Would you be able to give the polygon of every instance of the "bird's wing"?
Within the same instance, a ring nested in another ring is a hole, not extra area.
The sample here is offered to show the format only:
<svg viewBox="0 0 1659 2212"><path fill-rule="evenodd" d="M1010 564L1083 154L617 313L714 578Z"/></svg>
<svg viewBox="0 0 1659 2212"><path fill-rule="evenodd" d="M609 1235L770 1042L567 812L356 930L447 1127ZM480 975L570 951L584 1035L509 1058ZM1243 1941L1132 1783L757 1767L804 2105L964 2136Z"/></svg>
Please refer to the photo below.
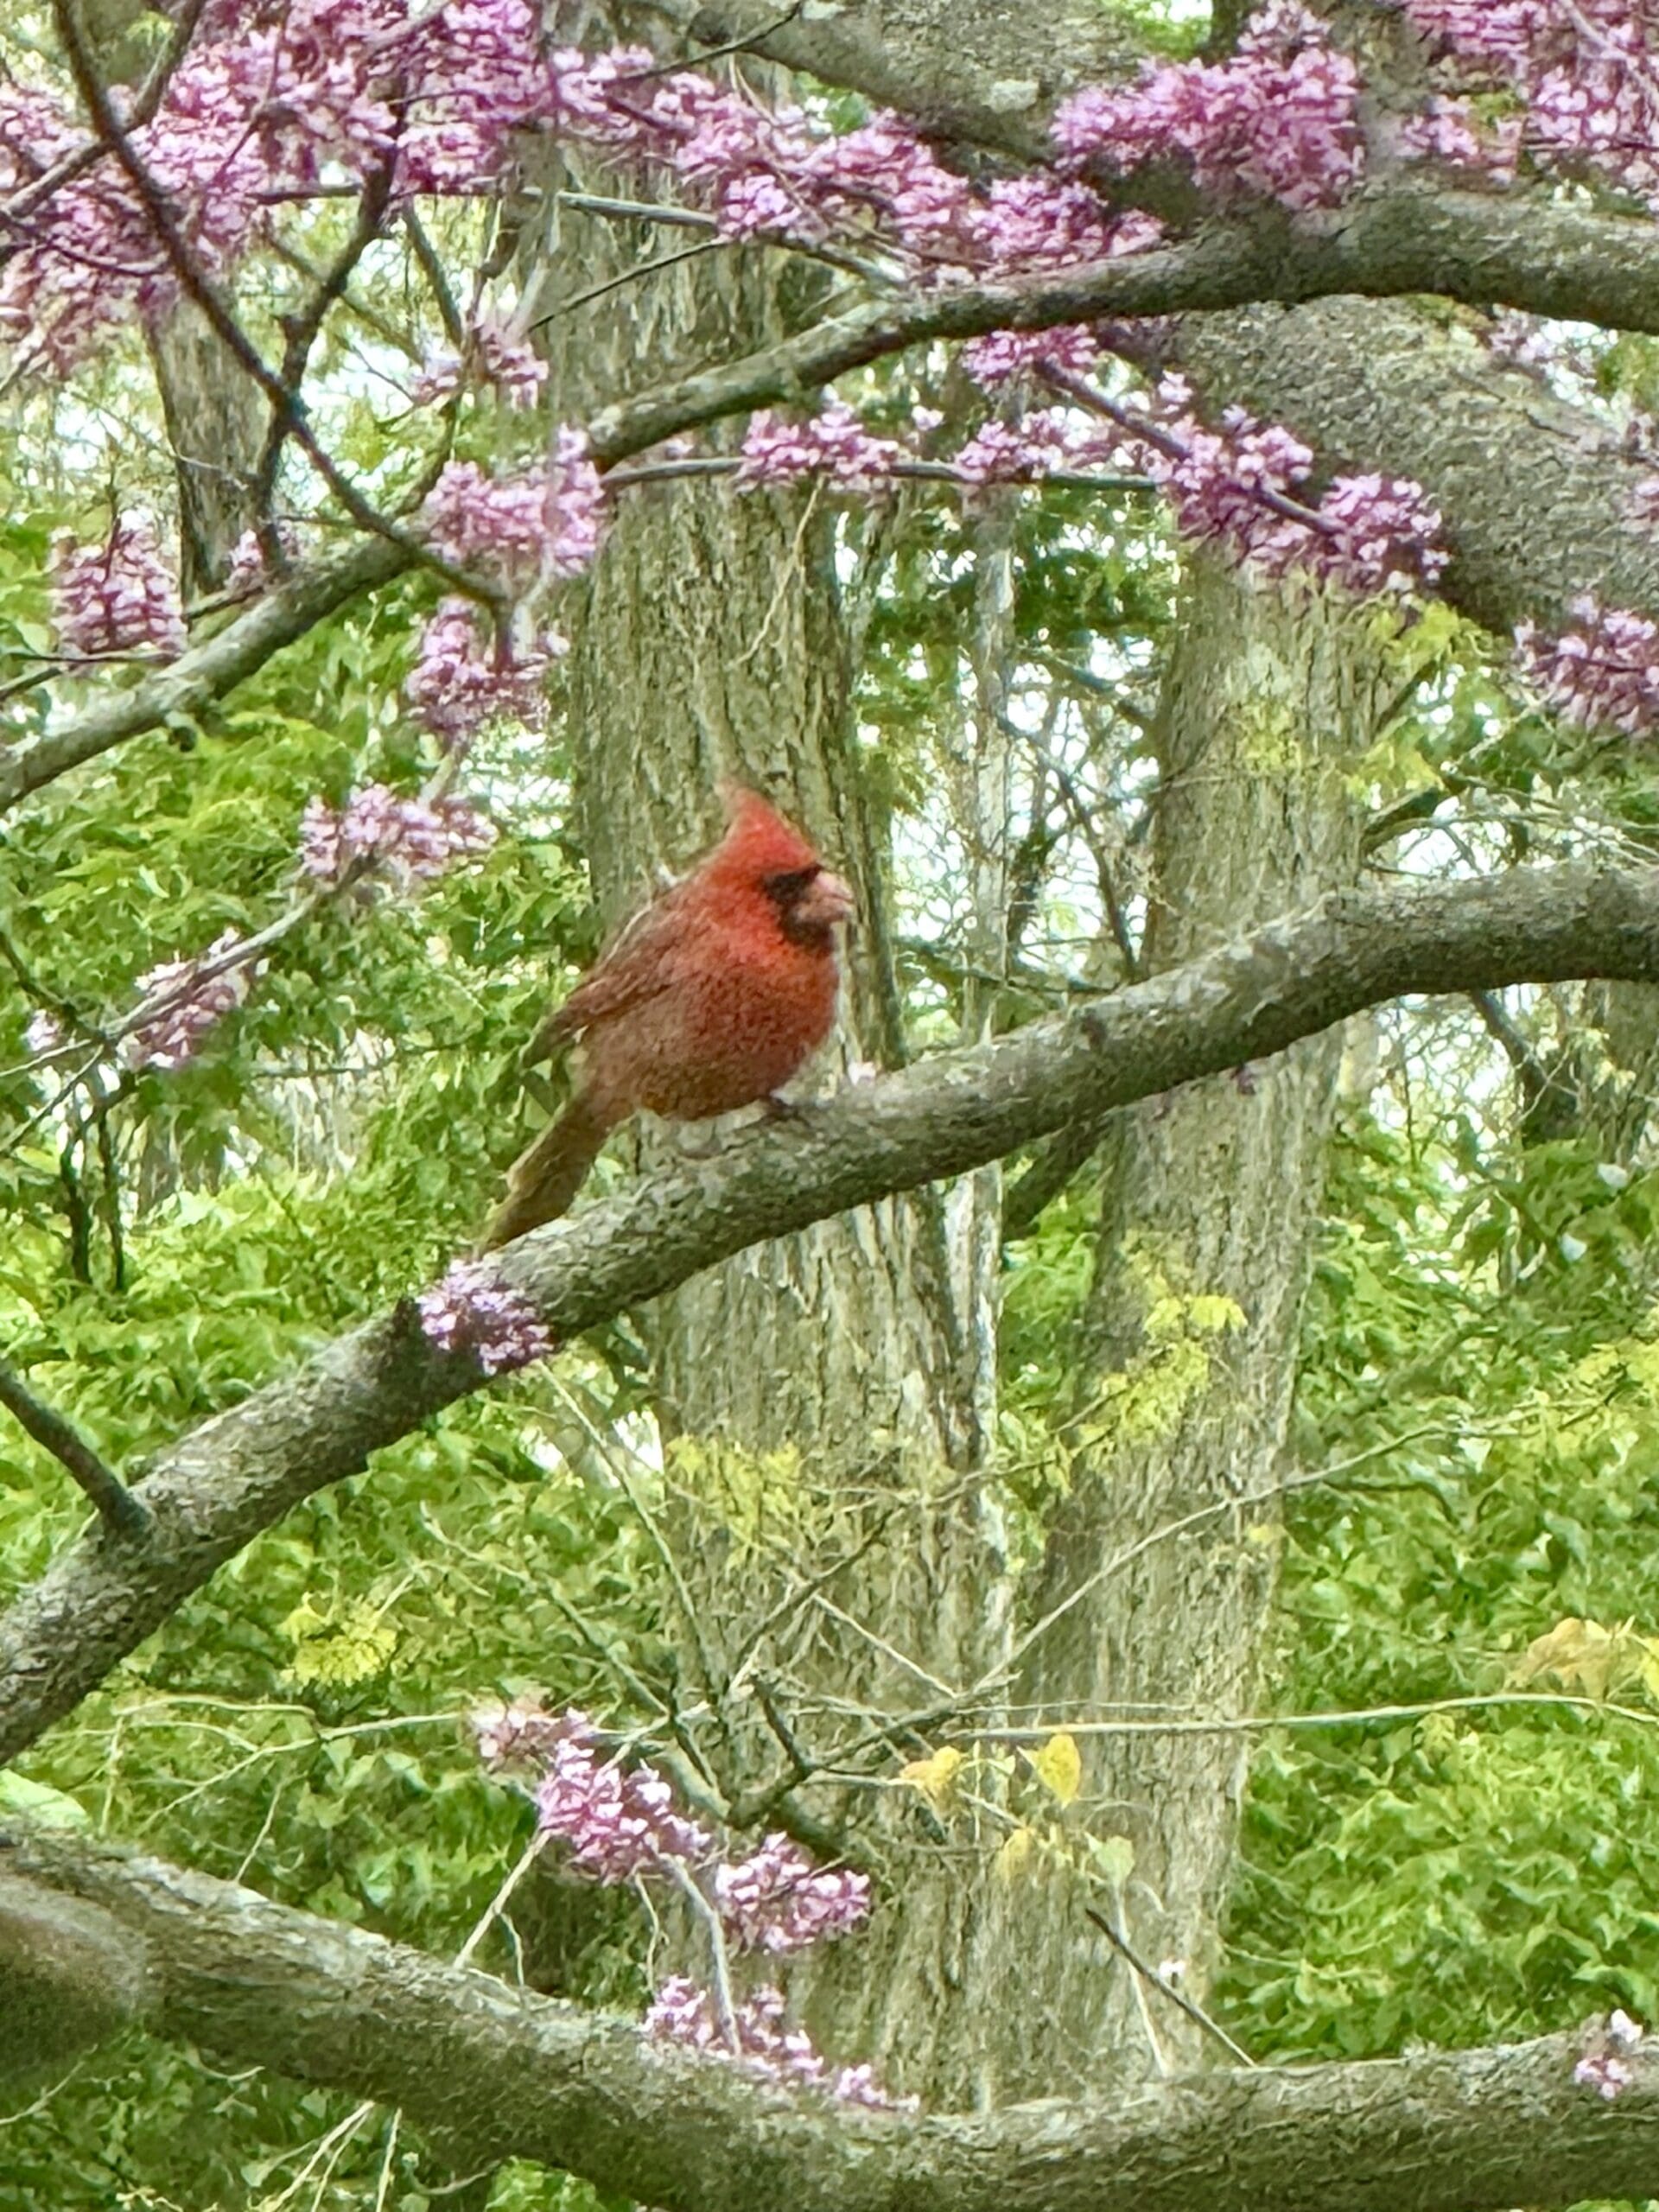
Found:
<svg viewBox="0 0 1659 2212"><path fill-rule="evenodd" d="M683 887L676 886L629 919L569 996L542 1021L522 1057L524 1065L531 1066L563 1047L595 1024L620 1015L673 985L685 938L679 893Z"/></svg>

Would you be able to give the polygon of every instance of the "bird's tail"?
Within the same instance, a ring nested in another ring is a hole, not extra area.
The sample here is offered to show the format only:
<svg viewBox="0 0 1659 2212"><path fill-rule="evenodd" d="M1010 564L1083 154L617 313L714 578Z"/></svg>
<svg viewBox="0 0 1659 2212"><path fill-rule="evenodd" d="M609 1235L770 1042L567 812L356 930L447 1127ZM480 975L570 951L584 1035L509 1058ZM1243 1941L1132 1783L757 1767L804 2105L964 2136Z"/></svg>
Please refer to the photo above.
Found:
<svg viewBox="0 0 1659 2212"><path fill-rule="evenodd" d="M489 1251L564 1213L570 1205L613 1124L595 1106L587 1092L579 1090L558 1118L549 1125L520 1155L509 1172L506 1195L487 1225L478 1249Z"/></svg>

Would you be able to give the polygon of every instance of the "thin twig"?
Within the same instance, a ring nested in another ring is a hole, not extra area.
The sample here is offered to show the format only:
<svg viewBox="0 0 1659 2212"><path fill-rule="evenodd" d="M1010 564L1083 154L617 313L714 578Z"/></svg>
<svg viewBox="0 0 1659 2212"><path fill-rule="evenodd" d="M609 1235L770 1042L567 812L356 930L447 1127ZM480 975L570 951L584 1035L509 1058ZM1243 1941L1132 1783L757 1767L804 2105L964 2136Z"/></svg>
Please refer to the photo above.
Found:
<svg viewBox="0 0 1659 2212"><path fill-rule="evenodd" d="M669 75L690 68L700 68L728 56L750 52L777 32L787 27L799 15L804 0L791 0L791 3L771 21L751 32L708 49L629 74L620 81L632 83Z"/></svg>
<svg viewBox="0 0 1659 2212"><path fill-rule="evenodd" d="M1259 2063L1222 2026L1141 1957L1105 1915L1092 1906L1084 1906L1086 1916L1107 1937L1136 1974L1224 2046L1242 2066L1253 2069Z"/></svg>
<svg viewBox="0 0 1659 2212"><path fill-rule="evenodd" d="M283 576L290 567L273 511L276 478L283 448L302 416L300 394L314 345L332 306L342 296L353 271L381 231L391 190L391 168L389 162L383 163L365 182L353 232L298 312L284 319L284 350L279 376L288 403L271 409L264 446L255 469L251 506L258 520L259 541L268 570L274 575Z"/></svg>
<svg viewBox="0 0 1659 2212"><path fill-rule="evenodd" d="M149 1529L149 1511L79 1432L60 1414L34 1395L14 1369L0 1359L0 1401L34 1440L57 1459L92 1503L108 1529L125 1536L136 1536Z"/></svg>
<svg viewBox="0 0 1659 2212"><path fill-rule="evenodd" d="M357 487L329 455L313 429L302 401L263 357L187 244L175 221L166 192L139 156L115 111L82 35L75 0L54 0L54 19L79 93L102 140L111 151L137 194L158 243L185 293L197 304L233 359L260 390L285 423L285 434L302 448L328 487L360 527L396 544L469 598L499 610L502 595L497 588L458 567L385 516Z"/></svg>
<svg viewBox="0 0 1659 2212"><path fill-rule="evenodd" d="M661 1861L681 1888L697 1916L702 1920L709 1938L713 1986L718 2020L727 2046L734 2056L741 2051L728 1953L720 1917L682 1862L676 1857L665 1853Z"/></svg>
<svg viewBox="0 0 1659 2212"><path fill-rule="evenodd" d="M702 257L735 242L721 237L702 239L697 244L626 270L561 302L531 324L531 330L543 329L563 315L588 304L637 280L649 277L675 266Z"/></svg>
<svg viewBox="0 0 1659 2212"><path fill-rule="evenodd" d="M582 212L622 219L635 219L711 232L718 228L717 219L705 213L666 203L657 203L563 189L556 194L556 203Z"/></svg>

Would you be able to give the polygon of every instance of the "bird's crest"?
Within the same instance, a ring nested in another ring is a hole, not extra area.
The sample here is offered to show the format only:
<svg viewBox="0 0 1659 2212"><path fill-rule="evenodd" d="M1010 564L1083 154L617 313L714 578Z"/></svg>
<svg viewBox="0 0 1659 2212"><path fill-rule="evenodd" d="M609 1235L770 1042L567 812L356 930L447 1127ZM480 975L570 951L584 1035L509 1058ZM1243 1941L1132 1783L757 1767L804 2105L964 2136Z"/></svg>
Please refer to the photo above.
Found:
<svg viewBox="0 0 1659 2212"><path fill-rule="evenodd" d="M728 818L728 833L705 865L750 879L817 868L821 858L804 837L760 795L728 779L719 785L719 795Z"/></svg>

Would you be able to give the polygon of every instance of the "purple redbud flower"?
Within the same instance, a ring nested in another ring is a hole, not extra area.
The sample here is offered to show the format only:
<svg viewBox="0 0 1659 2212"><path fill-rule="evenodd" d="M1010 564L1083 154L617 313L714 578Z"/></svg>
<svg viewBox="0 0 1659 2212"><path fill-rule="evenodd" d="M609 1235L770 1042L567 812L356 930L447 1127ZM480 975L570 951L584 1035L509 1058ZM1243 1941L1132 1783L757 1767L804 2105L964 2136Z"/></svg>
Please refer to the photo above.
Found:
<svg viewBox="0 0 1659 2212"><path fill-rule="evenodd" d="M487 316L475 323L468 334L467 363L479 382L491 387L510 406L526 409L536 404L550 370L528 341ZM428 361L411 390L410 397L416 405L431 404L449 396L461 383L464 365L461 356L446 351Z"/></svg>
<svg viewBox="0 0 1659 2212"><path fill-rule="evenodd" d="M1523 669L1548 703L1567 720L1585 728L1616 730L1630 736L1646 736L1659 721L1659 624L1630 610L1603 608L1587 595L1572 603L1576 626L1549 639L1530 620L1519 626L1514 636Z"/></svg>
<svg viewBox="0 0 1659 2212"><path fill-rule="evenodd" d="M670 1784L658 1770L644 1763L631 1769L601 1755L590 1725L579 1714L572 1714L570 1730L554 1748L550 1763L537 1794L539 1823L543 1831L568 1843L572 1870L603 1883L619 1883L659 1871L664 1859L700 1862L711 1854L715 1840L706 1829L677 1812Z"/></svg>
<svg viewBox="0 0 1659 2212"><path fill-rule="evenodd" d="M853 408L831 397L818 415L799 423L780 422L767 410L752 416L743 442L742 456L734 480L741 488L793 483L817 474L845 490L868 493L886 481L902 449L894 442L868 432Z"/></svg>
<svg viewBox="0 0 1659 2212"><path fill-rule="evenodd" d="M1297 211L1337 203L1357 180L1363 162L1357 117L1358 75L1352 60L1329 45L1327 26L1295 0L1272 0L1252 16L1234 55L1223 63L1147 63L1135 84L1119 91L1091 86L1061 103L1053 122L1053 140L1068 162L1079 168L1096 161L1122 174L1152 162L1179 159L1189 165L1198 188L1217 196L1239 192L1274 198Z"/></svg>
<svg viewBox="0 0 1659 2212"><path fill-rule="evenodd" d="M63 650L69 656L94 656L149 649L170 658L183 649L188 638L173 565L162 551L153 520L137 512L117 519L108 540L101 546L78 546L66 535L57 541L53 574L54 615Z"/></svg>
<svg viewBox="0 0 1659 2212"><path fill-rule="evenodd" d="M1573 2077L1575 2083L1594 2088L1603 2099L1610 2101L1617 2098L1634 2080L1633 2071L1626 2063L1614 2055L1597 2052L1586 2055L1580 2059L1574 2067Z"/></svg>
<svg viewBox="0 0 1659 2212"><path fill-rule="evenodd" d="M787 2026L785 2000L776 1988L766 1986L734 2000L732 2017L737 2048L732 2050L711 1993L685 1975L672 1976L660 1986L643 2020L645 2033L652 2040L696 2050L736 2064L755 2078L785 2086L813 2088L846 2101L876 2109L913 2109L914 2100L896 2100L882 2091L868 2063L842 2068L834 2075L804 2031Z"/></svg>
<svg viewBox="0 0 1659 2212"><path fill-rule="evenodd" d="M488 1769L499 1770L524 1762L545 1764L566 1738L592 1730L587 1717L572 1707L557 1714L547 1713L536 1697L527 1697L479 1709L468 1716L481 1763Z"/></svg>
<svg viewBox="0 0 1659 2212"><path fill-rule="evenodd" d="M489 1261L464 1260L453 1262L439 1282L421 1294L416 1301L423 1332L435 1347L446 1354L470 1353L486 1376L515 1370L551 1354L556 1342L525 1295L507 1281Z"/></svg>
<svg viewBox="0 0 1659 2212"><path fill-rule="evenodd" d="M382 865L406 879L432 879L444 873L455 860L486 851L496 839L493 827L466 800L450 795L431 801L399 796L382 784L364 786L340 812L318 796L308 801L302 819L298 855L302 873L327 886L337 885L354 864Z"/></svg>
<svg viewBox="0 0 1659 2212"><path fill-rule="evenodd" d="M539 727L546 716L545 677L550 660L567 652L566 641L556 633L543 631L527 646L496 637L474 603L459 598L442 601L423 632L416 666L405 683L405 696L419 717L448 752L462 751L481 728L495 721L516 721L531 728Z"/></svg>
<svg viewBox="0 0 1659 2212"><path fill-rule="evenodd" d="M868 1877L850 1870L823 1870L784 1834L777 1831L766 1836L759 1850L744 1862L717 1866L714 1874L714 1900L732 1937L741 1946L778 1954L804 1948L820 1940L846 1932L867 1916L871 1905Z"/></svg>
<svg viewBox="0 0 1659 2212"><path fill-rule="evenodd" d="M123 1052L132 1068L152 1066L171 1072L182 1068L196 1057L207 1033L246 996L251 982L245 964L234 964L217 975L203 975L203 969L232 954L243 942L238 931L228 929L200 956L160 963L138 978L139 1017L126 1039Z"/></svg>

